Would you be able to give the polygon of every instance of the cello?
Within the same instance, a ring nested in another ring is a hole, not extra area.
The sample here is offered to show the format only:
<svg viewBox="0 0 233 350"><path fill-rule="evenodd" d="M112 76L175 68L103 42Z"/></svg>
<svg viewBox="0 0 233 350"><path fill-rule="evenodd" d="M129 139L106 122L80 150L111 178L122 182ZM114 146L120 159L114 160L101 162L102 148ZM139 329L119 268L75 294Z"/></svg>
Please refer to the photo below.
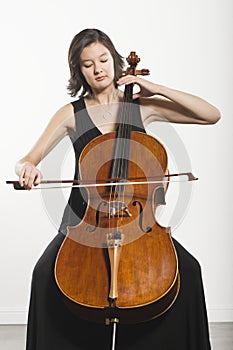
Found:
<svg viewBox="0 0 233 350"><path fill-rule="evenodd" d="M96 184L101 183L102 179L107 179L99 186L87 186L88 198L87 206L83 219L75 226L68 226L66 236L57 255L54 272L57 285L66 298L67 303L78 315L86 320L108 324L127 323L138 323L147 321L157 317L167 311L175 301L179 291L179 276L177 255L171 237L171 231L169 227L162 227L156 220L155 214L157 206L165 204L165 193L167 189L163 181L168 171L167 167L168 159L164 146L155 138L143 132L133 130L133 84L125 85L124 100L120 113L120 119L117 131L112 132L98 136L86 145L81 154L79 161L80 176L87 184L93 182L93 175ZM140 74L144 75L149 74L148 70L137 70L136 66L140 60L135 52L131 52L127 60L129 64L126 74L136 75ZM159 181L148 181L154 177Z"/></svg>

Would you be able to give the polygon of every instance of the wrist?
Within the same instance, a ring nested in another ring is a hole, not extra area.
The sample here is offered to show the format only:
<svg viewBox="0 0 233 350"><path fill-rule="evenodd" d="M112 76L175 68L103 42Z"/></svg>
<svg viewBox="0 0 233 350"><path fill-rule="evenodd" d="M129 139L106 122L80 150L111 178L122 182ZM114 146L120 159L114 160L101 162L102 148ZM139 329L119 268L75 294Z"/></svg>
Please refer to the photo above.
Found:
<svg viewBox="0 0 233 350"><path fill-rule="evenodd" d="M33 166L35 165L28 161L22 162L20 161L16 163L15 168L15 172L19 177L21 172L23 168L23 167L27 166L27 165L35 167Z"/></svg>

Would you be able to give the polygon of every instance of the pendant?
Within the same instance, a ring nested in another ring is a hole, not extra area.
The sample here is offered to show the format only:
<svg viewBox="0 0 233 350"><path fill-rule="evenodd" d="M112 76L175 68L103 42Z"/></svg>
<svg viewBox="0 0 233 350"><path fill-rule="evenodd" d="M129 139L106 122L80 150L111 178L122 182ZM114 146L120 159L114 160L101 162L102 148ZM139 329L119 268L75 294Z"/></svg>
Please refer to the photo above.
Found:
<svg viewBox="0 0 233 350"><path fill-rule="evenodd" d="M108 120L106 119L112 118L112 113L108 111L106 111L103 115L103 119Z"/></svg>

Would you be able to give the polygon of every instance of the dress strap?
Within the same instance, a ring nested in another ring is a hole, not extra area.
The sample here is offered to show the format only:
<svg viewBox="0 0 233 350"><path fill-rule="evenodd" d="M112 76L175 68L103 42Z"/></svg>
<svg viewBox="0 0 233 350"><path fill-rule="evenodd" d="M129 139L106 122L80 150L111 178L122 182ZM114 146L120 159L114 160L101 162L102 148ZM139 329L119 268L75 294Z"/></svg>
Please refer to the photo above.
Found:
<svg viewBox="0 0 233 350"><path fill-rule="evenodd" d="M72 103L74 109L74 113L76 113L81 110L85 107L83 99L83 98L84 97L80 98L77 100L71 102L71 105Z"/></svg>

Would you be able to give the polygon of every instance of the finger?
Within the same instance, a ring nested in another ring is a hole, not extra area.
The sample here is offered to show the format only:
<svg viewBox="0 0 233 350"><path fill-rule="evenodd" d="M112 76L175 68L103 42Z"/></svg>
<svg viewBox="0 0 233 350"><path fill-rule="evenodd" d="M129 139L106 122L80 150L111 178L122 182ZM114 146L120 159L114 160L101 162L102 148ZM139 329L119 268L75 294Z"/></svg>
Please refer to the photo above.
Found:
<svg viewBox="0 0 233 350"><path fill-rule="evenodd" d="M21 187L24 187L24 183L25 169L23 169L20 174L19 179L19 183Z"/></svg>
<svg viewBox="0 0 233 350"><path fill-rule="evenodd" d="M29 166L25 167L23 178L24 178L24 182L23 183L25 188L29 188L28 187L30 181L31 175L31 167L27 167Z"/></svg>
<svg viewBox="0 0 233 350"><path fill-rule="evenodd" d="M132 97L133 99L134 100L141 97L141 93L140 92L138 93L134 93Z"/></svg>
<svg viewBox="0 0 233 350"><path fill-rule="evenodd" d="M39 172L41 171L38 171L34 181L34 186L36 186L40 184L42 177L41 173Z"/></svg>
<svg viewBox="0 0 233 350"><path fill-rule="evenodd" d="M30 180L28 185L31 189L33 185L35 186L39 185L42 179L42 175L40 171L38 169L34 168L31 173L31 175Z"/></svg>
<svg viewBox="0 0 233 350"><path fill-rule="evenodd" d="M127 75L123 77L122 77L118 80L118 84L121 85L125 85L123 84L127 85L133 83L137 83L137 77L135 76Z"/></svg>
<svg viewBox="0 0 233 350"><path fill-rule="evenodd" d="M25 188L27 189L31 189L35 179L37 172L37 170L32 166L27 166L25 167L24 176L24 183L23 183Z"/></svg>
<svg viewBox="0 0 233 350"><path fill-rule="evenodd" d="M27 184L27 189L30 190L31 190L32 187L34 182L34 177L30 177Z"/></svg>

